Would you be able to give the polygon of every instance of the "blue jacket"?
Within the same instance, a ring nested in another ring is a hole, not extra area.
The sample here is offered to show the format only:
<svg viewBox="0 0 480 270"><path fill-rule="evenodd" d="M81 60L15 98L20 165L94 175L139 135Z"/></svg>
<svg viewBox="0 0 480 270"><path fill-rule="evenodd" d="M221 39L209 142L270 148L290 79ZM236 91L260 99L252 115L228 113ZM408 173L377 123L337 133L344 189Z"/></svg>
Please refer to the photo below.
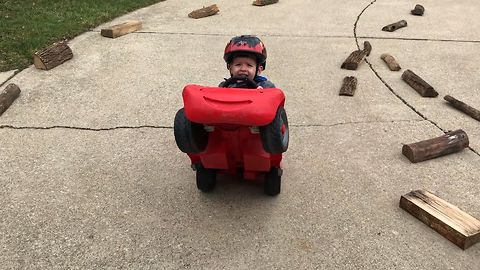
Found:
<svg viewBox="0 0 480 270"><path fill-rule="evenodd" d="M255 75L254 81L257 82L258 85L264 88L276 88L274 84L265 77L263 76L257 75L256 77Z"/></svg>

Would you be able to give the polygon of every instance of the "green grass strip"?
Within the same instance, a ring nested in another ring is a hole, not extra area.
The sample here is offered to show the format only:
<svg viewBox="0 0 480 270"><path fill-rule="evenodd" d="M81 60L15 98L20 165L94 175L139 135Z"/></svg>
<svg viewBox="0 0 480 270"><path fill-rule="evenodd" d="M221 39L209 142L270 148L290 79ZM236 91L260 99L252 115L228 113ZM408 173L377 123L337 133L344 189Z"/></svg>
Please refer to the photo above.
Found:
<svg viewBox="0 0 480 270"><path fill-rule="evenodd" d="M13 69L24 69L33 63L33 56L34 52L62 39L70 39L101 24L119 16L135 10L165 0L0 0L0 71L7 71Z"/></svg>

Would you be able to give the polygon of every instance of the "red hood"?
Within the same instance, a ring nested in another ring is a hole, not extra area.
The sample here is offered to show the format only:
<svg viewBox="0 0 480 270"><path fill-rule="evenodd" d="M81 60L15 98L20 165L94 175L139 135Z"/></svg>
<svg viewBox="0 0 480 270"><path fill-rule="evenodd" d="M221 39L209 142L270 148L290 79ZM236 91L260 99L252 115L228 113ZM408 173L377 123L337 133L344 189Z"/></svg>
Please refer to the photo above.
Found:
<svg viewBox="0 0 480 270"><path fill-rule="evenodd" d="M279 106L283 106L285 101L285 97L282 91L276 88L256 89L223 88L219 87L208 87L197 85L186 85L183 92L184 105L186 116L189 120L193 122L212 125L219 124L231 124L251 126L263 126L269 124L273 119Z"/></svg>

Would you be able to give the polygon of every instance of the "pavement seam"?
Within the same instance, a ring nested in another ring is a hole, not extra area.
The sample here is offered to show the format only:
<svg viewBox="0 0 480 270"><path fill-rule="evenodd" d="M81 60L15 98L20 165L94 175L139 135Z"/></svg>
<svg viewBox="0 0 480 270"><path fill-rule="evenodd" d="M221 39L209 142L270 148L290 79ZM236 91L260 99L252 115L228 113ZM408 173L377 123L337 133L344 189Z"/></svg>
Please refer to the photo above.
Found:
<svg viewBox="0 0 480 270"><path fill-rule="evenodd" d="M362 121L346 122L342 122L330 124L292 124L288 126L295 127L330 127L344 125L364 124L381 123L389 123L410 122L421 122L426 121L423 119L412 119L408 120L398 120L378 121Z"/></svg>
<svg viewBox="0 0 480 270"><path fill-rule="evenodd" d="M236 34L216 33L205 33L183 32L167 32L147 31L136 31L132 33L129 34L147 34L170 35L182 35L205 36L213 36L230 37L235 35ZM310 38L320 37L329 38L354 38L354 36L348 35L289 35L269 33L266 33L261 35L263 37L294 37L303 38L301 37ZM98 33L102 32L97 30L92 30L90 32Z"/></svg>
<svg viewBox="0 0 480 270"><path fill-rule="evenodd" d="M446 42L459 43L480 43L480 40L472 40L450 39L418 38L398 37L385 37L363 36L357 36L357 38L370 39L393 40L418 41ZM137 31L130 34L147 34L170 35L183 35L206 36L222 36L229 37L235 34L210 33L179 32L168 32L146 31ZM261 35L264 37L281 37L304 38L355 38L355 36L347 35L300 35L270 34L266 33ZM96 30L91 30L90 32L100 33L100 31Z"/></svg>
<svg viewBox="0 0 480 270"><path fill-rule="evenodd" d="M18 70L16 71L1 83L0 82L0 87L1 87L5 84L20 72L20 70Z"/></svg>
<svg viewBox="0 0 480 270"><path fill-rule="evenodd" d="M438 39L418 38L413 38L393 37L382 37L364 36L357 36L357 38L368 39L372 39L391 40L396 40L415 41L425 41L440 42L444 42L463 43L480 43L480 40L470 40L450 39Z"/></svg>
<svg viewBox="0 0 480 270"><path fill-rule="evenodd" d="M372 64L365 57L365 61L376 76L389 90L393 94L401 101L418 115L425 120L431 123L440 130L445 133L448 131L439 126L437 123L429 119L418 110L410 104L393 89L378 73L374 68ZM360 18L367 9L374 4L378 0L374 0L368 4L360 13L357 17L355 22L353 31L356 44L358 50L361 50L358 39L357 32L357 25L360 19ZM473 148L469 146L467 148L480 157L480 153Z"/></svg>

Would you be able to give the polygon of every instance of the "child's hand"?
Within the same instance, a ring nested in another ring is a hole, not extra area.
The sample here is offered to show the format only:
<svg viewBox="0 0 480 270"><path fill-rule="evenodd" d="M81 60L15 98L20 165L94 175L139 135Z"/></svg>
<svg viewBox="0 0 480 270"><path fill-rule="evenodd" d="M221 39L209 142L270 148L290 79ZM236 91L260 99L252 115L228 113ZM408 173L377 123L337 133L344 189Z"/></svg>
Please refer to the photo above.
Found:
<svg viewBox="0 0 480 270"><path fill-rule="evenodd" d="M257 89L263 89L263 87L262 86L258 86Z"/></svg>

